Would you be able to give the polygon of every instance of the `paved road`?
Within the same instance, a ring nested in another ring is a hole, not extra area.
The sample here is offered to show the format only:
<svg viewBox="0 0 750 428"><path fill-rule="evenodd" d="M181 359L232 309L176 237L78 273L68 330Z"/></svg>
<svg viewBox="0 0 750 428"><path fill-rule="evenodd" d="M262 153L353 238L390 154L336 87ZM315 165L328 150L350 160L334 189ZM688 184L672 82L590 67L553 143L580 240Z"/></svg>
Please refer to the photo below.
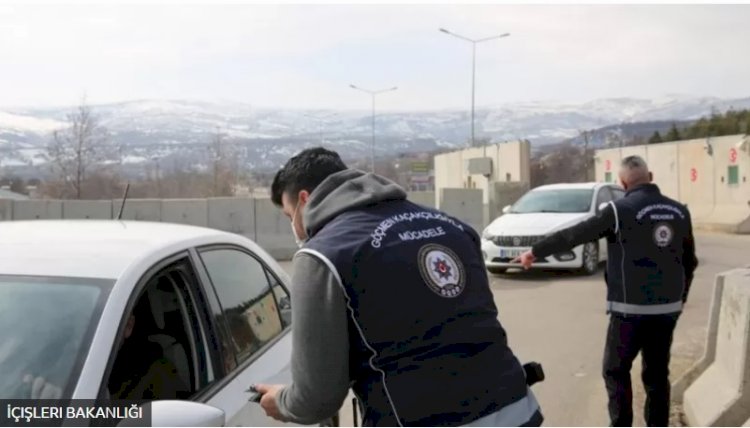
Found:
<svg viewBox="0 0 750 428"><path fill-rule="evenodd" d="M543 363L548 380L533 388L543 408L547 426L605 426L609 424L606 409L606 398L600 373L603 347L607 324L605 309L605 292L602 273L589 277L583 277L568 273L533 272L510 272L505 275L492 277L491 285L500 313L500 319L508 332L511 346L522 361L534 360ZM698 233L697 248L700 264L688 304L675 333L672 366L673 380L688 368L693 361L701 355L705 338L711 292L715 275L731 268L750 265L747 249L750 245L750 236L741 236L706 233ZM351 425L351 407L346 405L342 413L342 424ZM640 384L639 365L634 368L634 385ZM636 393L635 401L642 402L642 394ZM637 419L635 424L643 424L642 419ZM285 262L285 267L291 271L291 266Z"/></svg>

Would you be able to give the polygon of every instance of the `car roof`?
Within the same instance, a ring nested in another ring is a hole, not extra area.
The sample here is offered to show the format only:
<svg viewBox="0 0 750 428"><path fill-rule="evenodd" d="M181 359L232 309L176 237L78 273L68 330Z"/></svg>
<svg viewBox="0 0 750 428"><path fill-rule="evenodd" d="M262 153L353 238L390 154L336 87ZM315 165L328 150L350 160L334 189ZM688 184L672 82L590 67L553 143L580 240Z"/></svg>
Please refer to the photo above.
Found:
<svg viewBox="0 0 750 428"><path fill-rule="evenodd" d="M30 275L117 279L129 266L150 256L162 253L165 249L194 246L198 242L202 245L224 241L231 242L237 239L236 235L212 229L177 224L130 221L65 220L51 221L37 220L33 221L14 221L0 222L0 274L13 275Z"/></svg>
<svg viewBox="0 0 750 428"><path fill-rule="evenodd" d="M537 187L531 190L551 190L574 189L593 189L606 186L611 186L611 183L591 182L585 183L561 183L545 185Z"/></svg>

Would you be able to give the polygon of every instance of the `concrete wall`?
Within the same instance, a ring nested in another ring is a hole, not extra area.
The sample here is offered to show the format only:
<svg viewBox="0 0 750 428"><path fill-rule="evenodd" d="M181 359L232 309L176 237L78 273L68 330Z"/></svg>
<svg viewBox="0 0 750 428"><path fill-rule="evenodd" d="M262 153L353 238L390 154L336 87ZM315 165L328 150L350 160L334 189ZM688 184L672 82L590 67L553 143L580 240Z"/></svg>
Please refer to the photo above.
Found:
<svg viewBox="0 0 750 428"><path fill-rule="evenodd" d="M435 199L436 199L434 191L413 191L408 193L408 200L417 204L432 208L435 208Z"/></svg>
<svg viewBox="0 0 750 428"><path fill-rule="evenodd" d="M491 204L493 182L530 182L530 143L526 141L516 141L489 145L485 148L481 147L469 148L439 155L435 157L435 205L440 207L441 189L453 188L476 189L482 190L483 204ZM468 173L468 163L470 159L485 157L485 152L487 157L491 158L493 165L492 174L489 178L479 175Z"/></svg>
<svg viewBox="0 0 750 428"><path fill-rule="evenodd" d="M297 249L289 220L271 202L269 198L212 198L206 199L161 200L128 200L123 211L122 220L130 220L177 223L213 228L243 235L254 240L276 258L289 259ZM118 215L121 204L119 200L86 201L30 200L26 201L0 200L0 220L43 220L66 219L112 219ZM429 201L435 200L430 192L414 195L418 200Z"/></svg>
<svg viewBox="0 0 750 428"><path fill-rule="evenodd" d="M14 208L13 200L0 200L0 221L13 220L13 206Z"/></svg>
<svg viewBox="0 0 750 428"><path fill-rule="evenodd" d="M207 199L159 200L138 199L128 200L122 214L122 220L130 220L177 223L213 228L243 235L254 240L274 257L281 259L289 259L297 250L289 219L267 198L212 198ZM106 219L116 218L120 210L121 203L120 199L95 201L23 200L0 200L0 220ZM448 213L466 222L480 232L486 223L483 213L482 190L449 189L444 205ZM428 207L434 207L434 192L410 192L409 200Z"/></svg>
<svg viewBox="0 0 750 428"><path fill-rule="evenodd" d="M452 216L470 225L479 233L481 233L486 223L484 212L482 198L482 191L478 189L449 189L441 189L442 194L440 198L441 202L439 209Z"/></svg>
<svg viewBox="0 0 750 428"><path fill-rule="evenodd" d="M174 199L172 200L163 200L161 208L162 221L172 223L184 224L204 227L208 226L208 204L206 199Z"/></svg>
<svg viewBox="0 0 750 428"><path fill-rule="evenodd" d="M711 350L713 357L702 373L687 387L683 397L683 404L686 418L690 426L739 426L750 418L750 269L736 269L723 274L723 286L718 313L713 313L709 324L718 326L706 345Z"/></svg>
<svg viewBox="0 0 750 428"><path fill-rule="evenodd" d="M56 219L62 219L62 201L52 200L18 200L13 202L13 220Z"/></svg>
<svg viewBox="0 0 750 428"><path fill-rule="evenodd" d="M112 219L112 210L113 206L111 201L95 200L67 200L62 202L62 215L63 219Z"/></svg>
<svg viewBox="0 0 750 428"><path fill-rule="evenodd" d="M157 222L161 221L162 216L161 212L162 206L162 201L158 199L133 199L127 201L127 202L122 213L122 219L127 220L148 221ZM121 199L113 200L113 219L119 214L122 203Z"/></svg>
<svg viewBox="0 0 750 428"><path fill-rule="evenodd" d="M254 240L256 239L255 208L255 200L248 198L210 198L207 206L208 214L208 227L221 230L243 235L249 237Z"/></svg>
<svg viewBox="0 0 750 428"><path fill-rule="evenodd" d="M750 138L742 135L709 138L712 154L706 150L708 139L700 139L651 145L598 150L595 156L596 181L605 181L609 175L610 181L616 181L620 160L629 155L636 154L643 156L649 164L654 176L654 181L665 194L688 205L692 215L694 224L699 228L719 230L736 233L750 233L750 183L747 178L750 173ZM735 184L729 184L728 170L730 166L736 166L740 181ZM749 141L742 147L742 143L745 138Z"/></svg>

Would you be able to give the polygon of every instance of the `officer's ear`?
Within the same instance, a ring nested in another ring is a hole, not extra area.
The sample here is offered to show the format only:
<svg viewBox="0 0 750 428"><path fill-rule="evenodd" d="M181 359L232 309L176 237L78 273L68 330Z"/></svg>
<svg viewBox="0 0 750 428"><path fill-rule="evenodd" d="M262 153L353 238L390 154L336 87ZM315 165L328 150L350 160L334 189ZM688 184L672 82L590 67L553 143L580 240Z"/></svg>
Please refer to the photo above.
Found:
<svg viewBox="0 0 750 428"><path fill-rule="evenodd" d="M301 203L307 204L310 195L309 192L306 190L300 190L300 192L298 194L298 204Z"/></svg>
<svg viewBox="0 0 750 428"><path fill-rule="evenodd" d="M650 170L649 172L649 182L652 182L653 180L653 174Z"/></svg>

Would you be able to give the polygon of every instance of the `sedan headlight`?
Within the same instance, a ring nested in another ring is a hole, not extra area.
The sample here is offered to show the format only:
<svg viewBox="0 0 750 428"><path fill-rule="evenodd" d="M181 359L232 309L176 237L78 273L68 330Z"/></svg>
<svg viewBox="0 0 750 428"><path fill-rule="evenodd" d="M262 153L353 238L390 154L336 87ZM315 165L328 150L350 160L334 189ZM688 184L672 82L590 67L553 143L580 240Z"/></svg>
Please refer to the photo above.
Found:
<svg viewBox="0 0 750 428"><path fill-rule="evenodd" d="M490 241L494 238L494 237L495 236L488 232L488 228L482 232L482 239Z"/></svg>

